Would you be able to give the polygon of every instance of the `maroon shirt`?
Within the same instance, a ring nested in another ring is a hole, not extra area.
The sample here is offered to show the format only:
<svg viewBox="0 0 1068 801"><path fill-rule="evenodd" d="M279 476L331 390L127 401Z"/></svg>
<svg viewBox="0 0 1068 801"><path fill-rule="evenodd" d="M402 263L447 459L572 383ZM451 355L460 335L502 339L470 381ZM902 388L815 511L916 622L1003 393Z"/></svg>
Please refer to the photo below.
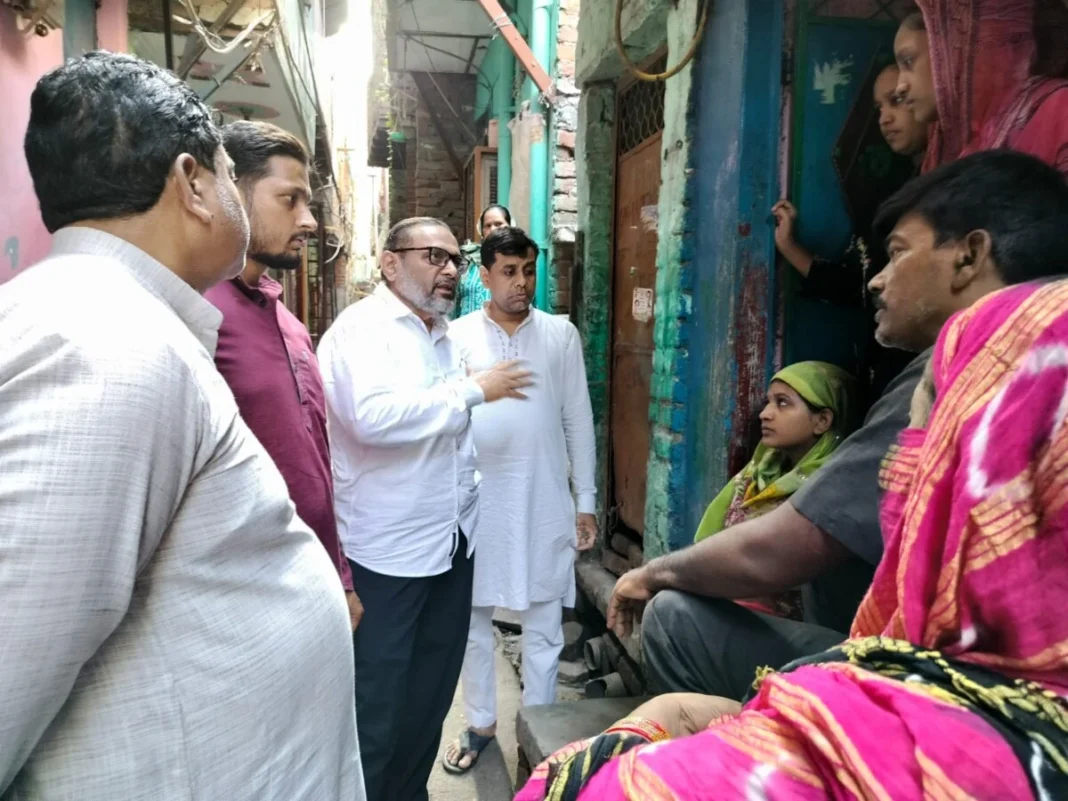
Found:
<svg viewBox="0 0 1068 801"><path fill-rule="evenodd" d="M204 296L221 311L224 317L219 333L215 363L232 390L243 418L280 470L299 515L321 541L338 570L346 590L352 590L352 576L340 545L334 511L331 466L326 424L325 398L320 372L307 328L281 303L282 286L264 274L257 288L248 287L239 277L210 289Z"/></svg>

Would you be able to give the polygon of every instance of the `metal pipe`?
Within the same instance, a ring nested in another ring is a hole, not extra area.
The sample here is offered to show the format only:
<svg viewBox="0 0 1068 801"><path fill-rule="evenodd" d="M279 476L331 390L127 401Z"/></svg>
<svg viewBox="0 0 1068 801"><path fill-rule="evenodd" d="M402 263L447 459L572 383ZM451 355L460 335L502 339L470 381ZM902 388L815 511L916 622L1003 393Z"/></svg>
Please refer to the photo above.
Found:
<svg viewBox="0 0 1068 801"><path fill-rule="evenodd" d="M498 122L497 181L497 202L505 206L509 205L512 159L512 139L509 124L512 118L514 108L512 93L514 81L515 59L511 50L502 43L498 43L496 51L497 55L497 73L496 82L493 87L493 113Z"/></svg>
<svg viewBox="0 0 1068 801"><path fill-rule="evenodd" d="M552 82L542 65L546 61L546 57L539 58L533 44L529 47L517 30L509 15L505 12L497 0L477 0L489 16L493 24L500 32L502 36L542 93L551 93ZM533 43L534 33L532 24L531 29L531 38Z"/></svg>
<svg viewBox="0 0 1068 801"><path fill-rule="evenodd" d="M538 244L537 278L535 306L542 311L551 311L550 306L548 273L549 253L548 229L549 213L547 176L549 168L548 150L549 128L548 110L540 101L541 89L533 79L524 83L524 95L532 112L541 112L545 125L542 136L531 142L529 171L530 179L530 236ZM532 0L530 30L531 50L536 64L548 63L551 52L551 24L553 0Z"/></svg>
<svg viewBox="0 0 1068 801"><path fill-rule="evenodd" d="M175 67L174 58L173 26L171 0L162 0L163 20L163 32L165 52L165 63L166 69L173 72ZM191 32L190 36L196 35Z"/></svg>

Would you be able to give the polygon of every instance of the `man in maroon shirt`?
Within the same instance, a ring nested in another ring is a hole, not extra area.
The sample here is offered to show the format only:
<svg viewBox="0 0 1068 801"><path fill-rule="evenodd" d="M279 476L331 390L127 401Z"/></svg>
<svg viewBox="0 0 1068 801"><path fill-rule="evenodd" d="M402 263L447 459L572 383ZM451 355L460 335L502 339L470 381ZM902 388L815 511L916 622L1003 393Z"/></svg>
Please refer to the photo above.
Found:
<svg viewBox="0 0 1068 801"><path fill-rule="evenodd" d="M266 274L267 269L294 270L300 267L306 239L317 226L310 208L309 153L301 141L279 127L263 122L235 122L224 129L224 146L232 159L252 228L245 269L239 277L215 286L204 295L224 314L215 357L217 367L232 390L244 420L278 466L300 518L316 533L338 570L348 601L354 631L364 610L353 588L350 570L340 546L335 519L324 393L319 368L308 331L281 301L282 286Z"/></svg>

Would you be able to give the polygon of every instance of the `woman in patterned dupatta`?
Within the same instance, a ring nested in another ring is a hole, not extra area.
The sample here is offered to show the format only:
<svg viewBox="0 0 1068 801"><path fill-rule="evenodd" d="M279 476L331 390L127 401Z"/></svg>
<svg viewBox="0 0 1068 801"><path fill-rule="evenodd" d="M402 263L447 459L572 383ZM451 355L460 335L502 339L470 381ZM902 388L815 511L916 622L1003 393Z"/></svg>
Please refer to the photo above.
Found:
<svg viewBox="0 0 1068 801"><path fill-rule="evenodd" d="M762 438L750 461L720 492L708 506L697 529L694 541L699 542L732 526L768 513L787 501L831 456L852 431L855 402L855 379L845 371L830 363L808 361L790 365L775 374L769 384L766 408L761 412ZM758 612L801 620L801 591L791 591L772 597L739 601L743 605Z"/></svg>
<svg viewBox="0 0 1068 801"><path fill-rule="evenodd" d="M1068 591L1068 281L1017 286L986 297L946 325L933 356L931 372L936 399L927 428L908 428L885 462L881 479L887 495L883 510L888 550L846 644L762 676L744 710L731 710L729 701L671 696L658 697L596 739L567 748L538 768L518 801L589 799L886 799L1068 799L1068 616L1063 614Z"/></svg>
<svg viewBox="0 0 1068 801"><path fill-rule="evenodd" d="M917 0L921 10L905 19L894 43L900 71L898 90L912 109L918 121L931 124L923 172L980 150L1008 148L1036 156L1068 176L1068 9L1062 0Z"/></svg>

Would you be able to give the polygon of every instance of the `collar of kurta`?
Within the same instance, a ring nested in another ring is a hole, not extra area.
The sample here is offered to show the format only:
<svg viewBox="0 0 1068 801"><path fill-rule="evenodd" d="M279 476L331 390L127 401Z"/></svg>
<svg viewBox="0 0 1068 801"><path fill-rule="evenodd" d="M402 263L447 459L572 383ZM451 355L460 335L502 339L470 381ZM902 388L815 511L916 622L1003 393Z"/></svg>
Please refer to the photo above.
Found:
<svg viewBox="0 0 1068 801"><path fill-rule="evenodd" d="M375 290L373 297L377 298L384 304L388 314L395 319L403 319L409 317L418 323L419 328L423 331L427 331L425 322L411 309L401 301L389 286L383 282ZM438 317L428 333L435 342L447 333L448 327L448 321L443 317Z"/></svg>
<svg viewBox="0 0 1068 801"><path fill-rule="evenodd" d="M527 316L517 327L512 336L529 325L532 325L538 310L531 306ZM481 312L484 320L489 324L494 326L507 334L504 328L490 317L488 313L489 300L483 306Z"/></svg>
<svg viewBox="0 0 1068 801"><path fill-rule="evenodd" d="M51 252L52 256L87 255L111 259L123 265L143 288L173 311L213 356L223 315L199 293L167 267L130 242L100 230L79 226L70 226L55 232Z"/></svg>

